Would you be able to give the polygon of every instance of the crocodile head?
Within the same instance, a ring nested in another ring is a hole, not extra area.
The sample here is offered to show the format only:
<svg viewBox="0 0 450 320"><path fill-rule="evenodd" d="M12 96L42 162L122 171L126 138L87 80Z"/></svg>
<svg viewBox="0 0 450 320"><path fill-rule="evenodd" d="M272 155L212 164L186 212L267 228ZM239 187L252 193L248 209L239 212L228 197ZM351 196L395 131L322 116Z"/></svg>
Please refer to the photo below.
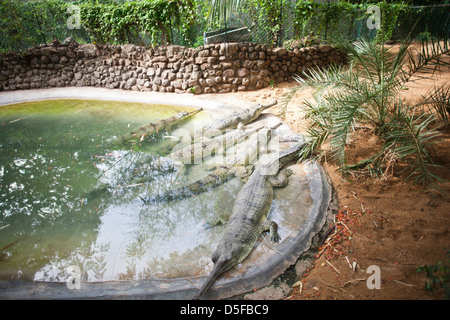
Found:
<svg viewBox="0 0 450 320"><path fill-rule="evenodd" d="M256 108L256 111L260 113L266 109L267 109L277 104L277 100L275 100L265 105L258 104Z"/></svg>
<svg viewBox="0 0 450 320"><path fill-rule="evenodd" d="M193 299L197 299L201 297L211 286L221 274L228 270L240 262L242 257L242 248L234 243L228 243L228 246L226 243L222 245L219 244L218 248L215 251L212 256L212 260L214 264L214 268L200 290Z"/></svg>

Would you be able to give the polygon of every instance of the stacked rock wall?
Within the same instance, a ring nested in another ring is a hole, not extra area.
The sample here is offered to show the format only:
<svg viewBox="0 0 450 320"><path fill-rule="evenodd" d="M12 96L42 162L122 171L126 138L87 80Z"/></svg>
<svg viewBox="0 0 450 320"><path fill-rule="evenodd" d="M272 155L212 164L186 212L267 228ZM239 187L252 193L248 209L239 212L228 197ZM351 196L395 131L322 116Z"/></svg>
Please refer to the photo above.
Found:
<svg viewBox="0 0 450 320"><path fill-rule="evenodd" d="M285 81L291 81L294 75L315 66L325 67L333 63L344 63L347 56L335 48L325 45L288 51L284 48L267 49L264 45L232 43L208 45L195 49L172 45L152 48L146 48L128 44L120 46L116 45L101 45L89 44L81 45L69 39L61 43L54 43L50 45L37 46L18 54L0 55L0 90L12 90L76 86L94 86L141 91L215 93L254 90Z"/></svg>

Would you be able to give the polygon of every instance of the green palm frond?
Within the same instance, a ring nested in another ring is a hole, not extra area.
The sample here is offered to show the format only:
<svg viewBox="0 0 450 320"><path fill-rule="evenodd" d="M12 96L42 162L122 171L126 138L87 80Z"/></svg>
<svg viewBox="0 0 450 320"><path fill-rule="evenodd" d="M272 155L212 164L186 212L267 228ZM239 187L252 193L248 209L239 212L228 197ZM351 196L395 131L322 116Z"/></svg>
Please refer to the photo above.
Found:
<svg viewBox="0 0 450 320"><path fill-rule="evenodd" d="M446 38L440 41L432 39L424 41L419 50L407 50L406 56L408 61L406 70L403 70L401 77L401 81L406 82L410 80L414 76L424 77L423 72L427 72L432 74L441 66L450 66L450 63L442 59L443 56L450 55L450 40Z"/></svg>
<svg viewBox="0 0 450 320"><path fill-rule="evenodd" d="M300 86L302 88L309 87L313 87L321 91L330 87L334 87L342 81L343 74L346 72L345 69L346 67L342 65L335 65L335 64L326 69L316 67L309 69L308 72L302 72L301 76L294 76L294 78Z"/></svg>
<svg viewBox="0 0 450 320"><path fill-rule="evenodd" d="M423 100L422 104L428 105L431 112L435 111L439 120L446 125L450 125L450 85L447 83L443 84L443 85L436 87L424 96L423 95Z"/></svg>
<svg viewBox="0 0 450 320"><path fill-rule="evenodd" d="M290 89L283 99L280 100L281 110L282 117L284 116L287 109L287 106L296 94L301 91L307 88L312 87L316 89L320 92L325 90L329 87L336 86L336 84L340 82L340 78L344 70L344 66L332 65L327 69L315 68L311 68L308 73L303 72L299 75L293 75L294 80L298 83L298 85Z"/></svg>
<svg viewBox="0 0 450 320"><path fill-rule="evenodd" d="M379 83L383 80L382 76L383 72L383 65L387 59L390 55L387 49L374 43L363 40L354 44L349 43L348 41L340 44L348 53L351 60L364 74L366 79L371 81L373 83Z"/></svg>
<svg viewBox="0 0 450 320"><path fill-rule="evenodd" d="M333 118L334 125L332 129L330 140L330 144L332 155L332 159L336 161L344 172L347 165L347 159L346 146L351 136L354 131L354 126L357 122L358 117L360 112L360 107L356 104L348 105L342 108L335 112Z"/></svg>
<svg viewBox="0 0 450 320"><path fill-rule="evenodd" d="M406 168L411 172L405 180L412 180L414 184L430 185L436 187L443 180L432 173L432 169L440 166L433 163L430 152L434 152L433 145L439 141L437 139L439 132L433 129L428 129L428 126L436 120L433 115L423 113L417 114L418 108L415 106L409 106L399 102L394 105L394 111L390 117L390 121L385 126L384 135L385 143L383 149L390 149L394 150L398 158L406 161L410 165Z"/></svg>
<svg viewBox="0 0 450 320"><path fill-rule="evenodd" d="M333 126L333 118L326 115L333 112L333 111L329 109L330 105L326 103L325 98L321 95L312 95L316 102L312 102L307 100L304 103L306 112L306 116L310 123L306 130L307 134L305 147L300 152L300 161L306 160L310 156L321 149L324 142L328 140L329 135ZM321 150L314 158L318 160L325 155L325 151Z"/></svg>

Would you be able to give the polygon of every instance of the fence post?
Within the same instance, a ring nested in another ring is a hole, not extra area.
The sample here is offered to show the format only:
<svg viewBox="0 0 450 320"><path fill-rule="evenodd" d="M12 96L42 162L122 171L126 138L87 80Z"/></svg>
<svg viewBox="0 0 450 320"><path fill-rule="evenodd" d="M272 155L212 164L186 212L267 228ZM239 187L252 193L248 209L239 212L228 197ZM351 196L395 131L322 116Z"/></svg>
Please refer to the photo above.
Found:
<svg viewBox="0 0 450 320"><path fill-rule="evenodd" d="M279 25L278 36L278 46L281 47L282 45L282 31L283 33L282 23L283 15L282 17L283 7L283 0L280 0L279 12L280 10L279 16L278 27Z"/></svg>
<svg viewBox="0 0 450 320"><path fill-rule="evenodd" d="M327 40L327 36L329 23L329 18L328 14L330 7L330 1L332 0L328 0L327 6L327 10L325 16L326 18L325 27L324 42L328 41Z"/></svg>

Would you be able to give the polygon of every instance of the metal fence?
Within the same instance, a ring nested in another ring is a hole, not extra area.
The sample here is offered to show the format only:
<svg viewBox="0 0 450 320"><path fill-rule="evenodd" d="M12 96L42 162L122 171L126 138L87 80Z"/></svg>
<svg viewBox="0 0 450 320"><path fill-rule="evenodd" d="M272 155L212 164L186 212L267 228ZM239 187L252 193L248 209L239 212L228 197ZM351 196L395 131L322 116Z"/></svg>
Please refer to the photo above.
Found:
<svg viewBox="0 0 450 320"><path fill-rule="evenodd" d="M343 15L338 19L326 19L325 9L318 9L312 17L306 21L299 21L294 10L296 0L285 2L277 11L273 17L269 17L263 13L246 5L245 0L240 8L230 19L227 25L220 29L205 33L205 43L236 41L245 41L274 46L280 46L291 43L296 39L299 44L329 43L344 38L351 40L356 40L364 38L372 41L384 31L368 27L367 20L369 16L364 10L357 10ZM442 37L450 35L450 4L445 5L427 6L418 6L410 7L406 12L399 15L396 21L391 21L395 26L390 35L388 40L403 40L409 37L419 40L431 37Z"/></svg>
<svg viewBox="0 0 450 320"><path fill-rule="evenodd" d="M172 27L170 34L170 43L192 47L196 47L209 43L232 42L232 41L257 43L269 46L278 46L295 44L301 46L330 42L342 37L352 40L364 38L371 40L379 36L379 30L367 28L367 14L360 10L327 21L324 11L319 9L307 21L299 20L296 14L295 8L297 1L293 0L274 1L270 11L266 12L260 8L255 7L254 1L242 1L240 6L224 24L209 31L205 18L208 8L208 1L196 1L202 4L198 6L196 23L187 26L182 30ZM49 9L47 12L34 11L25 18L18 12L0 12L0 48L4 50L18 50L27 48L36 44L49 43L55 38L61 41L70 36L81 43L90 43L94 41L82 24L80 29L69 29L67 25L68 13L64 12L53 11ZM450 4L432 6L412 7L405 13L399 15L395 24L395 28L390 36L390 40L402 40L410 36L416 39L421 40L434 36L442 37L450 35ZM139 45L149 45L168 44L161 41L162 37L150 37L144 33L127 32L127 42ZM1 28L1 23L16 23L22 21L16 28L20 37L5 33L6 28ZM45 21L42 17L47 17Z"/></svg>

